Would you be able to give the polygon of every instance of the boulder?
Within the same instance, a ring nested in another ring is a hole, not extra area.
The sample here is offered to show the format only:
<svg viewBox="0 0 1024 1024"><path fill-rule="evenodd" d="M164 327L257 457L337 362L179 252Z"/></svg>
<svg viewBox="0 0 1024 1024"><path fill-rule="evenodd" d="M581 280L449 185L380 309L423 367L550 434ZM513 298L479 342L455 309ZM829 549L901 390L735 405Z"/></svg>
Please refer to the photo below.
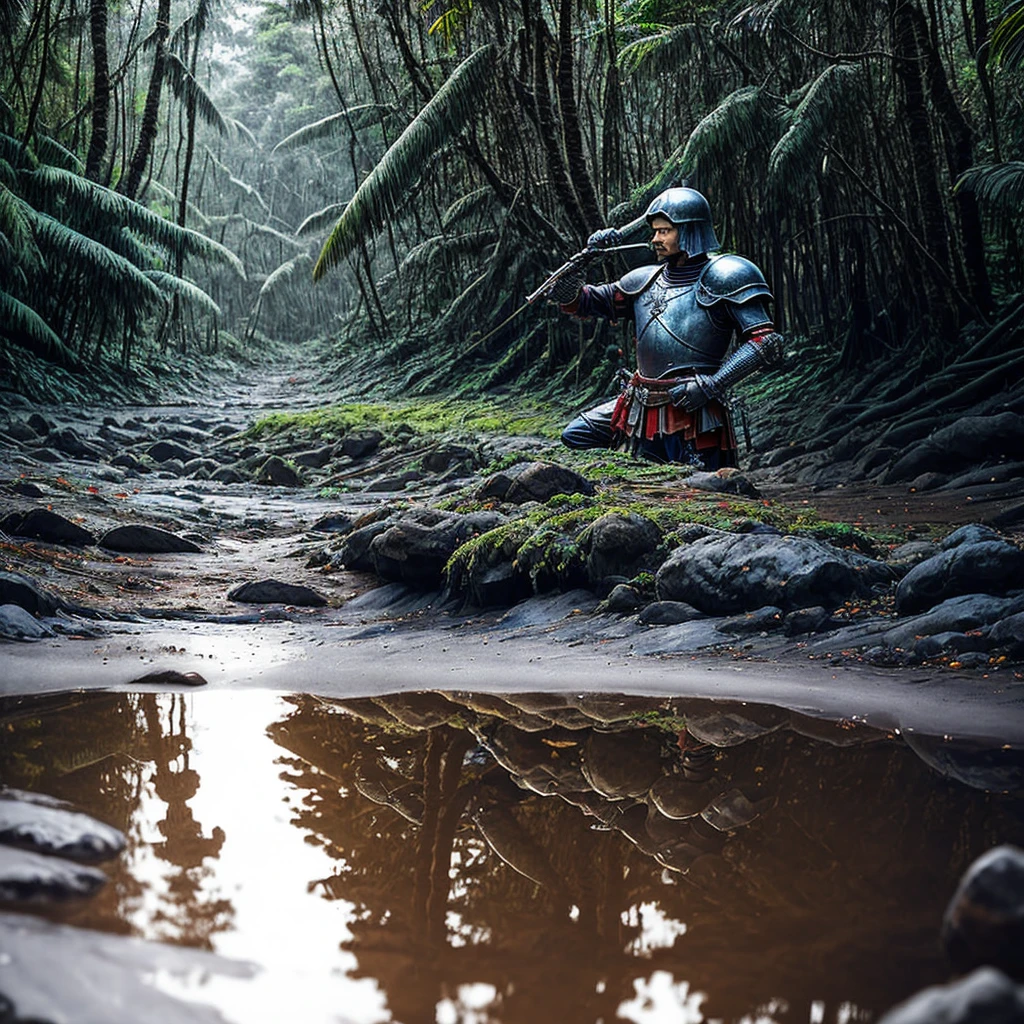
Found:
<svg viewBox="0 0 1024 1024"><path fill-rule="evenodd" d="M615 613L629 613L635 611L643 602L643 598L637 589L627 584L621 583L614 586L601 606L600 610Z"/></svg>
<svg viewBox="0 0 1024 1024"><path fill-rule="evenodd" d="M477 495L481 500L492 499L519 504L529 501L544 502L558 494L576 494L593 495L594 486L579 474L558 464L536 461L519 463L488 478L481 486Z"/></svg>
<svg viewBox="0 0 1024 1024"><path fill-rule="evenodd" d="M97 461L102 454L95 446L88 444L71 426L61 429L56 429L47 434L45 441L47 446L75 459L80 459L90 461Z"/></svg>
<svg viewBox="0 0 1024 1024"><path fill-rule="evenodd" d="M0 530L13 536L33 538L47 542L78 547L90 546L96 543L95 536L89 531L48 509L37 508L29 511L12 513L0 520Z"/></svg>
<svg viewBox="0 0 1024 1024"><path fill-rule="evenodd" d="M106 532L99 540L99 546L109 550L128 553L201 553L202 549L195 543L166 530L148 525L128 525L114 528Z"/></svg>
<svg viewBox="0 0 1024 1024"><path fill-rule="evenodd" d="M233 484L245 482L245 476L240 472L231 466L223 466L211 474L210 479L217 482L227 484Z"/></svg>
<svg viewBox="0 0 1024 1024"><path fill-rule="evenodd" d="M162 463L171 460L178 460L183 464L200 457L200 453L190 449L177 442L168 440L160 440L149 446L146 450L146 454L157 463Z"/></svg>
<svg viewBox="0 0 1024 1024"><path fill-rule="evenodd" d="M353 459L360 459L368 456L377 450L383 439L383 434L376 430L363 430L348 434L339 442L336 448L337 453Z"/></svg>
<svg viewBox="0 0 1024 1024"><path fill-rule="evenodd" d="M53 631L43 624L39 622L21 606L14 604L0 604L0 638L22 640L39 639L54 635Z"/></svg>
<svg viewBox="0 0 1024 1024"><path fill-rule="evenodd" d="M228 593L228 600L241 603L264 604L278 603L306 607L319 607L327 604L327 598L310 588L302 585L289 584L275 579L266 579L237 586Z"/></svg>
<svg viewBox="0 0 1024 1024"><path fill-rule="evenodd" d="M674 625L691 621L704 617L703 613L691 605L680 601L667 600L654 602L643 608L638 617L641 624L648 625Z"/></svg>
<svg viewBox="0 0 1024 1024"><path fill-rule="evenodd" d="M370 545L375 538L390 528L391 523L387 521L374 521L352 529L345 537L337 552L331 559L330 565L342 565L349 569L361 571L374 571L374 563L370 551Z"/></svg>
<svg viewBox="0 0 1024 1024"><path fill-rule="evenodd" d="M1024 987L1016 985L1002 973L992 968L981 968L966 977L947 985L927 988L882 1016L877 1024L1018 1024L1024 1017Z"/></svg>
<svg viewBox="0 0 1024 1024"><path fill-rule="evenodd" d="M27 421L28 425L34 430L37 436L44 437L54 428L53 424L40 414L34 411L29 417Z"/></svg>
<svg viewBox="0 0 1024 1024"><path fill-rule="evenodd" d="M655 554L663 539L662 530L653 522L644 516L631 512L626 514L609 513L598 518L581 533L578 539L579 548L585 559L585 569L588 581L595 585L610 576L633 577L639 571L656 569Z"/></svg>
<svg viewBox="0 0 1024 1024"><path fill-rule="evenodd" d="M611 733L592 731L583 749L582 773L595 792L609 799L615 800L630 797L645 797L649 789L662 774L660 742L648 732Z"/></svg>
<svg viewBox="0 0 1024 1024"><path fill-rule="evenodd" d="M433 473L441 473L456 465L461 465L472 469L477 463L477 455L473 450L463 445L453 444L442 444L424 456L422 461L423 469Z"/></svg>
<svg viewBox="0 0 1024 1024"><path fill-rule="evenodd" d="M950 632L964 632L981 628L1024 610L1024 594L1013 597L998 597L982 594L971 594L951 598L937 605L926 613L908 618L892 628L883 632L880 637L886 645L894 647L907 647L913 644L917 638Z"/></svg>
<svg viewBox="0 0 1024 1024"><path fill-rule="evenodd" d="M106 860L118 855L125 848L125 837L120 831L72 808L64 802L39 794L10 789L0 789L0 843L78 861L90 863Z"/></svg>
<svg viewBox="0 0 1024 1024"><path fill-rule="evenodd" d="M1004 540L999 533L988 525L973 523L958 527L939 542L939 548L944 551L951 550L962 545L985 542L999 542Z"/></svg>
<svg viewBox="0 0 1024 1024"><path fill-rule="evenodd" d="M91 896L107 881L102 871L93 867L81 865L65 859L0 845L0 901L19 902L52 902Z"/></svg>
<svg viewBox="0 0 1024 1024"><path fill-rule="evenodd" d="M763 607L767 602L785 610L814 606L835 607L851 597L866 595L871 587L865 570L853 566L843 552L821 542L793 536L768 536L744 534L704 538L674 551L656 574L656 588L659 599L684 601L710 615L733 615Z"/></svg>
<svg viewBox="0 0 1024 1024"><path fill-rule="evenodd" d="M769 632L783 628L784 614L782 609L776 606L768 605L740 615L727 618L718 624L718 628L721 632L737 635L759 634L763 632Z"/></svg>
<svg viewBox="0 0 1024 1024"><path fill-rule="evenodd" d="M273 486L292 487L298 488L304 486L304 481L300 473L279 456L273 454L263 462L256 471L255 479L258 484Z"/></svg>
<svg viewBox="0 0 1024 1024"><path fill-rule="evenodd" d="M695 489L737 495L761 500L762 496L755 486L743 472L734 467L726 467L713 472L695 472L685 479L685 485Z"/></svg>
<svg viewBox="0 0 1024 1024"><path fill-rule="evenodd" d="M1014 653L1024 650L1024 612L1018 612L995 623L988 635L989 642L992 647L1009 647Z"/></svg>
<svg viewBox="0 0 1024 1024"><path fill-rule="evenodd" d="M0 572L0 605L13 604L20 607L32 615L53 616L62 608L62 604L56 597L37 585L34 581L27 577L16 573Z"/></svg>
<svg viewBox="0 0 1024 1024"><path fill-rule="evenodd" d="M791 636L817 632L827 627L831 621L831 613L825 608L821 606L798 609L790 612L785 616L783 627L786 635Z"/></svg>
<svg viewBox="0 0 1024 1024"><path fill-rule="evenodd" d="M896 609L899 614L911 614L929 609L948 598L969 594L1002 594L1018 584L1024 575L1024 552L1005 541L984 540L979 542L966 542L945 550L917 565L900 581L896 591Z"/></svg>
<svg viewBox="0 0 1024 1024"><path fill-rule="evenodd" d="M314 532L327 533L346 533L351 527L353 522L352 517L342 511L337 513L329 513L319 518L309 529Z"/></svg>

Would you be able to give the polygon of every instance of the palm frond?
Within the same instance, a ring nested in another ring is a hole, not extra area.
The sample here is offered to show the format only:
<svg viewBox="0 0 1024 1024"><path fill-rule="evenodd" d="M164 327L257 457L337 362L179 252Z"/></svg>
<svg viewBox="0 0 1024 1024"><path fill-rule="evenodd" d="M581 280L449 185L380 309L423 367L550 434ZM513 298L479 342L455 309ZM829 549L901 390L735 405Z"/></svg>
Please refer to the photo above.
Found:
<svg viewBox="0 0 1024 1024"><path fill-rule="evenodd" d="M195 110L203 121L222 135L227 135L229 131L228 124L209 95L176 54L169 52L166 54L165 75L176 98L182 103L195 106Z"/></svg>
<svg viewBox="0 0 1024 1024"><path fill-rule="evenodd" d="M67 206L89 211L89 215L98 220L117 221L143 237L174 253L179 252L230 266L240 277L245 278L244 268L238 257L223 245L200 233L187 228L182 228L127 197L78 175L52 167L43 167L24 175L24 180L34 184L39 207L54 210L53 201L60 198Z"/></svg>
<svg viewBox="0 0 1024 1024"><path fill-rule="evenodd" d="M72 364L76 361L74 355L38 312L5 291L0 290L0 336L23 345L49 360Z"/></svg>
<svg viewBox="0 0 1024 1024"><path fill-rule="evenodd" d="M229 117L228 121L235 132L247 140L253 148L258 149L259 145L257 138L251 130L242 122L234 118Z"/></svg>
<svg viewBox="0 0 1024 1024"><path fill-rule="evenodd" d="M15 130L16 118L14 110L2 95L0 98L0 130L9 134ZM2 17L0 17L0 28L2 28ZM0 0L0 4L4 1Z"/></svg>
<svg viewBox="0 0 1024 1024"><path fill-rule="evenodd" d="M145 275L159 287L163 292L179 296L183 301L201 311L216 317L220 317L221 311L217 303L202 289L188 280L166 272L157 270L146 270Z"/></svg>
<svg viewBox="0 0 1024 1024"><path fill-rule="evenodd" d="M484 247L494 239L494 231L476 231L449 237L439 235L430 237L409 250L399 268L400 275L415 273L426 273L435 270L439 261L469 256L479 259L484 258Z"/></svg>
<svg viewBox="0 0 1024 1024"><path fill-rule="evenodd" d="M1024 162L1018 161L976 166L967 169L954 186L954 192L964 191L974 194L982 203L1019 220L1024 203Z"/></svg>
<svg viewBox="0 0 1024 1024"><path fill-rule="evenodd" d="M57 167L64 170L79 173L84 172L84 165L78 157L54 139L38 132L33 136L33 148L41 163Z"/></svg>
<svg viewBox="0 0 1024 1024"><path fill-rule="evenodd" d="M9 38L13 38L29 6L27 0L0 0L0 31Z"/></svg>
<svg viewBox="0 0 1024 1024"><path fill-rule="evenodd" d="M194 12L178 26L171 35L169 41L171 46L180 49L186 44L187 40L200 36L205 32L212 14L213 5L212 0L198 0Z"/></svg>
<svg viewBox="0 0 1024 1024"><path fill-rule="evenodd" d="M30 148L24 147L18 139L4 133L0 133L0 156L15 169L32 168L38 166L38 161Z"/></svg>
<svg viewBox="0 0 1024 1024"><path fill-rule="evenodd" d="M313 271L314 280L319 280L331 268L337 265L369 231L382 229L388 218L394 214L429 158L439 147L455 138L472 118L487 105L480 102L482 94L495 75L497 50L494 44L486 44L463 61L393 144L359 187L325 243Z"/></svg>
<svg viewBox="0 0 1024 1024"><path fill-rule="evenodd" d="M638 39L623 47L618 56L618 65L628 76L643 67L655 74L680 70L694 50L701 42L701 28L695 23L682 23Z"/></svg>
<svg viewBox="0 0 1024 1024"><path fill-rule="evenodd" d="M347 133L350 129L356 131L379 122L386 116L394 111L393 106L371 103L352 107L299 128L278 143L271 152L275 154L280 151L295 149L321 139Z"/></svg>
<svg viewBox="0 0 1024 1024"><path fill-rule="evenodd" d="M339 216L347 204L343 203L334 203L306 217L296 230L296 237L303 237L321 232L336 222Z"/></svg>
<svg viewBox="0 0 1024 1024"><path fill-rule="evenodd" d="M991 59L998 60L1001 65L1013 68L1024 66L1024 2L1017 0L1006 8L994 30L990 41Z"/></svg>
<svg viewBox="0 0 1024 1024"><path fill-rule="evenodd" d="M769 178L776 185L784 184L789 189L806 180L809 173L820 164L820 152L824 145L827 135L845 116L859 107L855 100L859 93L862 70L860 66L852 64L834 64L827 68L810 84L790 118L789 127L772 149L768 162Z"/></svg>
<svg viewBox="0 0 1024 1024"><path fill-rule="evenodd" d="M0 185L0 231L10 244L14 263L38 269L42 264L42 258L36 245L32 232L32 209L12 191L4 185Z"/></svg>
<svg viewBox="0 0 1024 1024"><path fill-rule="evenodd" d="M760 86L745 86L731 93L695 126L675 163L677 172L683 168L724 168L764 140L766 127L765 106Z"/></svg>
<svg viewBox="0 0 1024 1024"><path fill-rule="evenodd" d="M293 236L280 231L269 225L248 221L249 230L254 234L259 234L285 244L294 249L304 249L303 245L299 242Z"/></svg>
<svg viewBox="0 0 1024 1024"><path fill-rule="evenodd" d="M269 300L298 273L305 270L312 262L312 257L305 253L300 253L275 269L266 279L260 289L257 300L260 305Z"/></svg>
<svg viewBox="0 0 1024 1024"><path fill-rule="evenodd" d="M488 185L474 190L454 201L445 211L441 220L441 225L445 230L449 230L462 221L469 217L486 210L493 205L494 195L493 191Z"/></svg>

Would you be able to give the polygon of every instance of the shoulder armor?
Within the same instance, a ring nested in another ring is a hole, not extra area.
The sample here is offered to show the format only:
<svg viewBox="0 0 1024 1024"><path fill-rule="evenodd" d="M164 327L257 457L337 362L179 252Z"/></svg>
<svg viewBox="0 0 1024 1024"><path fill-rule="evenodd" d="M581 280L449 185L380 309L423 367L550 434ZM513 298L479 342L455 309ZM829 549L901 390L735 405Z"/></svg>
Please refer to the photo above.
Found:
<svg viewBox="0 0 1024 1024"><path fill-rule="evenodd" d="M636 268L627 272L614 286L624 294L631 297L638 295L646 289L663 270L664 264L647 265Z"/></svg>
<svg viewBox="0 0 1024 1024"><path fill-rule="evenodd" d="M707 309L723 300L738 305L759 296L773 297L761 271L750 261L734 254L724 254L712 258L698 280L697 303Z"/></svg>

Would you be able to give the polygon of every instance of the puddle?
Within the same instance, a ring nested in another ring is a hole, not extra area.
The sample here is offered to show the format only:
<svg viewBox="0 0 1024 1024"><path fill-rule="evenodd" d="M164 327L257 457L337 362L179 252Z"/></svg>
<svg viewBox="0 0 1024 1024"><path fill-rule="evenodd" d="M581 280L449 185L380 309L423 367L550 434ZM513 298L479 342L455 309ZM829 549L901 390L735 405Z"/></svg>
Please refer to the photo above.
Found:
<svg viewBox="0 0 1024 1024"><path fill-rule="evenodd" d="M208 951L196 960L136 970L144 990L208 1005L238 1024L267 1021L460 1024L641 1021L847 1022L869 1020L921 987L947 979L936 939L943 909L967 863L997 842L1024 844L1024 758L1019 748L985 750L934 737L899 736L862 725L817 720L777 708L706 701L607 696L416 694L348 701L250 691L178 695L72 694L0 700L0 778L9 786L59 797L126 832L127 850L104 867L110 881L90 900L27 909L52 922ZM50 943L56 957L73 957L76 932L59 931ZM17 1001L6 952L0 956L0 991ZM70 981L50 995L73 1006L80 996Z"/></svg>

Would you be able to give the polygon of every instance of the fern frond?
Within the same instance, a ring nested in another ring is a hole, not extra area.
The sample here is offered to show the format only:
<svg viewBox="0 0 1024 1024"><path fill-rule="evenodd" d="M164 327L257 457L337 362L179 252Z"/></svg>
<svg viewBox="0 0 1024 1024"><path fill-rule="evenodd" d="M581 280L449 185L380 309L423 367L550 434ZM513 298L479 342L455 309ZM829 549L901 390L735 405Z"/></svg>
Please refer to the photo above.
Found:
<svg viewBox="0 0 1024 1024"><path fill-rule="evenodd" d="M169 51L166 55L165 76L176 98L184 104L194 104L196 112L203 121L222 135L227 135L229 131L228 124L209 95L176 54Z"/></svg>
<svg viewBox="0 0 1024 1024"><path fill-rule="evenodd" d="M274 297L281 287L290 281L298 272L302 271L312 263L312 257L305 253L300 253L275 269L266 279L260 289L257 300L260 304Z"/></svg>
<svg viewBox="0 0 1024 1024"><path fill-rule="evenodd" d="M1001 65L1013 68L1024 66L1024 2L1017 0L1006 8L994 30L990 41L991 59L998 60Z"/></svg>
<svg viewBox="0 0 1024 1024"><path fill-rule="evenodd" d="M279 142L272 150L272 154L300 147L321 139L347 133L350 125L353 132L380 122L383 118L395 110L391 105L369 103L350 108L301 127Z"/></svg>
<svg viewBox="0 0 1024 1024"><path fill-rule="evenodd" d="M695 126L675 163L677 171L682 168L725 168L745 153L764 141L766 126L765 107L760 86L745 86L731 93Z"/></svg>
<svg viewBox="0 0 1024 1024"><path fill-rule="evenodd" d="M483 258L483 250L488 242L493 241L493 231L477 231L450 237L439 235L430 237L409 250L399 267L400 275L418 272L423 273L437 269L436 264L442 260L468 256Z"/></svg>
<svg viewBox="0 0 1024 1024"><path fill-rule="evenodd" d="M445 230L449 230L463 220L486 209L493 204L494 195L491 187L485 186L474 190L454 201L443 214L441 224Z"/></svg>
<svg viewBox="0 0 1024 1024"><path fill-rule="evenodd" d="M618 65L628 76L643 67L654 74L679 71L701 41L701 29L697 23L682 23L633 41L623 48L618 54Z"/></svg>
<svg viewBox="0 0 1024 1024"><path fill-rule="evenodd" d="M38 161L31 149L23 147L21 142L17 139L4 133L0 133L0 156L15 169L32 168L38 166Z"/></svg>
<svg viewBox="0 0 1024 1024"><path fill-rule="evenodd" d="M954 192L964 191L974 194L980 202L1019 220L1024 203L1024 162L1018 161L975 166L968 169L955 184Z"/></svg>
<svg viewBox="0 0 1024 1024"><path fill-rule="evenodd" d="M768 163L769 179L778 186L783 184L789 190L807 178L809 172L820 164L820 153L829 131L857 106L855 98L859 93L858 85L863 74L860 66L852 64L834 64L825 69L810 85L791 116L788 129L776 143L771 152Z"/></svg>
<svg viewBox="0 0 1024 1024"><path fill-rule="evenodd" d="M40 162L49 165L71 172L82 173L84 169L84 165L78 157L58 142L50 137L37 132L33 137L33 149Z"/></svg>
<svg viewBox="0 0 1024 1024"><path fill-rule="evenodd" d="M485 105L480 102L481 95L495 75L497 50L494 44L486 44L463 61L393 144L359 187L325 243L313 271L314 280L319 280L331 268L337 265L371 231L380 230L399 207L430 156L445 143L454 139L464 127Z"/></svg>
<svg viewBox="0 0 1024 1024"><path fill-rule="evenodd" d="M0 185L0 231L6 238L10 244L13 262L35 269L41 267L43 262L32 233L32 209L12 191L4 185Z"/></svg>
<svg viewBox="0 0 1024 1024"><path fill-rule="evenodd" d="M146 270L144 275L152 281L165 293L178 295L183 301L201 311L216 317L220 317L221 311L217 303L202 289L188 280L166 272L157 270Z"/></svg>
<svg viewBox="0 0 1024 1024"><path fill-rule="evenodd" d="M253 132L242 122L234 118L228 118L229 123L236 133L247 140L254 149L259 149L259 144L257 139Z"/></svg>
<svg viewBox="0 0 1024 1024"><path fill-rule="evenodd" d="M296 237L303 237L323 231L334 223L347 205L343 203L334 203L306 217L296 230Z"/></svg>
<svg viewBox="0 0 1024 1024"><path fill-rule="evenodd" d="M21 344L49 360L62 362L69 365L75 363L75 357L62 340L45 321L39 313L7 292L0 290L0 336Z"/></svg>

